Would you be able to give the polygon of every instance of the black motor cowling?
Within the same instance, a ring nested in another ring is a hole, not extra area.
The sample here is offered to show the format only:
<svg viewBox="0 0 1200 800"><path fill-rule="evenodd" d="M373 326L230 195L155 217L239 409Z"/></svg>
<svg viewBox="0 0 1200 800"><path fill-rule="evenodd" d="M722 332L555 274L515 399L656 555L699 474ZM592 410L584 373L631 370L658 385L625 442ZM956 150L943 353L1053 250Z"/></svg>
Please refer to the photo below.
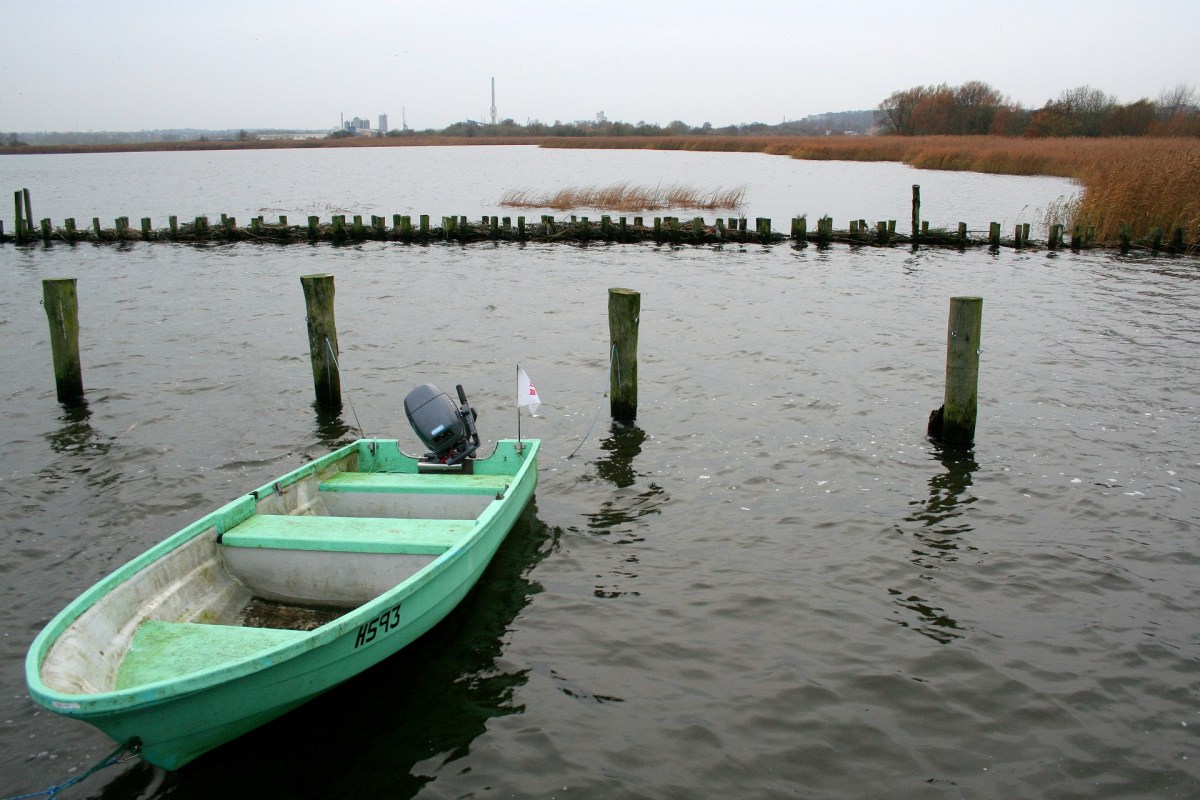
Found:
<svg viewBox="0 0 1200 800"><path fill-rule="evenodd" d="M404 401L405 412L411 426L424 445L429 449L425 459L449 465L458 464L474 455L480 443L475 424L477 413L469 406L462 385L456 386L461 406L455 404L451 398L432 384L424 384L409 392Z"/></svg>

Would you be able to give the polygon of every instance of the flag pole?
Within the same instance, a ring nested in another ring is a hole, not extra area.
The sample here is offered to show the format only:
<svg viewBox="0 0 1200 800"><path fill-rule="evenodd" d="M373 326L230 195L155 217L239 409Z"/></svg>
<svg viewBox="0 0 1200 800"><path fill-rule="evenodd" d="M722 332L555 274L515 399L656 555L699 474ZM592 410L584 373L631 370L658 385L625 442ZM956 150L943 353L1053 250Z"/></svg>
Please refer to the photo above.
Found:
<svg viewBox="0 0 1200 800"><path fill-rule="evenodd" d="M518 418L518 439L517 452L519 453L523 452L523 446L521 434L520 389L520 368L518 362L517 367L517 374L518 384L516 413Z"/></svg>

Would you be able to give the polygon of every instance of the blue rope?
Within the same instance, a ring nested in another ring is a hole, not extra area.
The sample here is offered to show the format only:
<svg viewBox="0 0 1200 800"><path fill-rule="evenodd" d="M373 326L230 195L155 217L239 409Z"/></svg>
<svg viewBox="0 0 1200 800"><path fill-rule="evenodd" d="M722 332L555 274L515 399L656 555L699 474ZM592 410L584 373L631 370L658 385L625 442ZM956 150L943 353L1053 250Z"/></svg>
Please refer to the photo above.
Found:
<svg viewBox="0 0 1200 800"><path fill-rule="evenodd" d="M48 789L33 793L8 797L3 800L29 800L33 798L45 797L51 799L56 797L58 793L84 780L100 770L120 763L126 759L121 758L122 754L128 751L131 755L136 755L138 749L127 744L121 744L109 755L82 774Z"/></svg>

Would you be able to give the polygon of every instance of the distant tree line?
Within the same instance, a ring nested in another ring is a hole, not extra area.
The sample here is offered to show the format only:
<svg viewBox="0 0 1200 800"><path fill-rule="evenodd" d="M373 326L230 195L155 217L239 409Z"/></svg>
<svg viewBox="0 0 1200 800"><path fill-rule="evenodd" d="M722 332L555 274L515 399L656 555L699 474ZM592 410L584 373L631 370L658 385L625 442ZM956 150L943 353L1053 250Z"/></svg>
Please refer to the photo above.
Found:
<svg viewBox="0 0 1200 800"><path fill-rule="evenodd" d="M709 122L694 126L677 119L665 125L642 121L631 123L604 119L549 123L533 120L523 125L509 118L494 124L470 120L454 123L443 129L388 131L387 136L435 135L471 137L560 137L689 136L706 135L723 136L792 134L799 135L823 135L829 133L867 134L874 125L874 110L828 113L773 125L759 122L716 127ZM329 137L346 135L335 130Z"/></svg>
<svg viewBox="0 0 1200 800"><path fill-rule="evenodd" d="M707 122L694 126L677 119L663 126L655 123L610 121L600 113L595 120L545 123L534 119L522 125L509 118L493 124L466 119L441 129L387 131L387 137L434 135L454 137L634 137L782 135L811 136L879 133L901 135L987 135L1039 137L1058 136L1200 136L1200 98L1193 87L1181 84L1160 94L1156 100L1142 99L1126 104L1090 85L1067 90L1037 109L1025 109L985 82L970 81L959 86L943 84L910 88L893 93L872 110L833 112L772 125L759 122L719 126ZM94 145L150 142L248 140L284 138L293 132L269 129L216 131L175 129L133 132L78 132L0 133L0 148L28 145ZM353 131L334 130L328 138L354 137Z"/></svg>
<svg viewBox="0 0 1200 800"><path fill-rule="evenodd" d="M1036 110L1025 110L985 82L971 81L958 86L921 86L895 92L881 103L875 112L880 133L904 135L987 135L1041 137L1054 136L1200 136L1200 111L1195 88L1181 84L1163 92L1156 101L1143 99L1123 105L1113 96L1086 85L1065 91Z"/></svg>

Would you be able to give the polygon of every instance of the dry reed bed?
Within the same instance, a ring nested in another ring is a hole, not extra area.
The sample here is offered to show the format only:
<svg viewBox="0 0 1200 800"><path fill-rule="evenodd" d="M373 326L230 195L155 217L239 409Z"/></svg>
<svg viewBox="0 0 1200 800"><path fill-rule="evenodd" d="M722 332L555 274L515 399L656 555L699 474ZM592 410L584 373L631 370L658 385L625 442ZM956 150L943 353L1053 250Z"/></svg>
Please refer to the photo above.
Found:
<svg viewBox="0 0 1200 800"><path fill-rule="evenodd" d="M677 185L646 187L622 182L603 187L568 187L549 193L537 193L524 189L510 190L503 195L499 202L501 206L524 208L552 208L558 210L585 208L623 212L635 212L668 209L733 210L741 207L746 191L745 187L720 188L705 192L689 186Z"/></svg>
<svg viewBox="0 0 1200 800"><path fill-rule="evenodd" d="M922 137L876 136L818 138L774 137L695 137L625 137L560 140L542 143L547 147L634 148L735 152L761 152L814 160L897 161L919 168L975 171L994 174L1049 175L1078 180L1083 192L1078 201L1061 205L1058 210L1068 233L1076 226L1094 228L1097 241L1115 243L1124 227L1135 238L1149 238L1157 228L1166 239L1175 228L1182 229L1188 242L1200 239L1200 140L1193 138L1094 138Z"/></svg>

